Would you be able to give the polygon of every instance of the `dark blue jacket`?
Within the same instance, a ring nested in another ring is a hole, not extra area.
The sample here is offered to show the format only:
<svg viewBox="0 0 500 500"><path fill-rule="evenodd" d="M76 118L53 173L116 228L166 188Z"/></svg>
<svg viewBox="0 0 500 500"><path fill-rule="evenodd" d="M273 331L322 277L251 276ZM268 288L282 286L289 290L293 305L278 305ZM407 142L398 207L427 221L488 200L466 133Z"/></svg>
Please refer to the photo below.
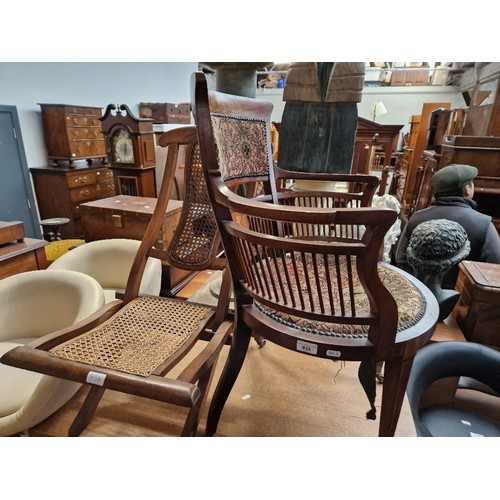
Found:
<svg viewBox="0 0 500 500"><path fill-rule="evenodd" d="M410 218L399 238L395 258L397 266L413 274L413 270L407 262L406 251L412 232L420 223L430 220L441 219L447 219L457 222L466 230L471 246L471 250L467 260L494 263L500 263L500 237L490 217L475 210L478 205L473 200L458 196L445 196L436 198L435 204L425 209L415 212ZM442 287L454 289L458 273L458 264L443 278Z"/></svg>

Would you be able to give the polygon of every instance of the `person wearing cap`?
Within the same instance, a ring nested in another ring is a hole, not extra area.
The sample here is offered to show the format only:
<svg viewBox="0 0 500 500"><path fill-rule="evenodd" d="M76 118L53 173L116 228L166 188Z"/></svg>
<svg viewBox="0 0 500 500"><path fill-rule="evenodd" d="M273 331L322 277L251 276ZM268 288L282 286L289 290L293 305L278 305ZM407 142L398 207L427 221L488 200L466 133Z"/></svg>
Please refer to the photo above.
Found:
<svg viewBox="0 0 500 500"><path fill-rule="evenodd" d="M413 274L413 269L408 262L407 255L407 248L413 231L420 223L437 219L446 219L459 223L465 230L471 245L471 249L467 259L473 261L496 263L500 263L500 238L490 216L481 213L476 210L477 204L473 199L474 191L474 180L478 173L478 169L470 165L452 164L437 171L432 177L431 182L435 193L433 203L430 207L417 211L410 217L399 238L396 250L395 259L397 266ZM458 275L458 264L455 264L443 278L442 289L454 289Z"/></svg>

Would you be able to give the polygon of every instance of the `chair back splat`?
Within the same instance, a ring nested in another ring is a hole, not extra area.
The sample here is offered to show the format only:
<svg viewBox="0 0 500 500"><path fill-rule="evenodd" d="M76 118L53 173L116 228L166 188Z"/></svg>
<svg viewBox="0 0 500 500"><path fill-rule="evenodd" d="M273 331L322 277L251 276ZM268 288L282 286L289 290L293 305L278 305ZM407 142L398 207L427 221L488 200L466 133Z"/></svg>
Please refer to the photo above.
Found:
<svg viewBox="0 0 500 500"><path fill-rule="evenodd" d="M185 149L185 168L187 178L201 172L195 126L186 126L165 133L160 137L159 143L168 149L165 171L154 211L131 268L123 300L114 300L88 321L62 331L55 332L25 346L13 348L1 358L1 363L87 384L90 390L69 431L69 435L80 435L90 422L105 390L109 389L162 401L188 409L180 435L191 436L196 434L202 408L206 399L219 353L231 334L232 322L225 319L229 299L222 300L214 307L178 299L138 294L148 257L154 257L168 262L178 268L196 271L207 268L214 268L220 241L216 224L209 216L212 210L205 189L188 189L179 224L169 245L163 241L162 229L176 170L180 159L179 150ZM182 359L183 367L178 375L170 374ZM195 344L200 348L193 351Z"/></svg>
<svg viewBox="0 0 500 500"><path fill-rule="evenodd" d="M198 133L202 163L209 193L231 275L235 294L235 327L227 363L212 400L207 427L208 435L215 432L225 402L241 368L252 332L285 348L316 357L360 362L359 378L371 404L367 418L375 418L376 362L386 362L379 430L381 436L394 436L413 359L419 347L426 343L433 333L438 315L437 302L428 289L406 273L380 262L379 256L384 237L398 215L394 210L369 208L378 180L371 176L347 174L323 174L287 172L272 163L270 135L271 103L209 90L203 73L194 73L192 81L192 102ZM286 178L286 186L298 179L330 181L345 187L337 191L297 191L292 188L278 189Z"/></svg>

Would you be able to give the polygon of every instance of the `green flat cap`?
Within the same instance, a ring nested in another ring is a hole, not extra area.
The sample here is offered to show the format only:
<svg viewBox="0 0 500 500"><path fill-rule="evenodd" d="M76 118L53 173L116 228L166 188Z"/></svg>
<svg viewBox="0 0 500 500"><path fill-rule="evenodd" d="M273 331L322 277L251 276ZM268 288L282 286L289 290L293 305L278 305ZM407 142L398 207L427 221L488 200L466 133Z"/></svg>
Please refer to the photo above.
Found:
<svg viewBox="0 0 500 500"><path fill-rule="evenodd" d="M457 164L451 164L437 171L432 177L431 182L436 194L445 193L453 193L462 190L466 183L473 180L478 174L478 168L469 165Z"/></svg>

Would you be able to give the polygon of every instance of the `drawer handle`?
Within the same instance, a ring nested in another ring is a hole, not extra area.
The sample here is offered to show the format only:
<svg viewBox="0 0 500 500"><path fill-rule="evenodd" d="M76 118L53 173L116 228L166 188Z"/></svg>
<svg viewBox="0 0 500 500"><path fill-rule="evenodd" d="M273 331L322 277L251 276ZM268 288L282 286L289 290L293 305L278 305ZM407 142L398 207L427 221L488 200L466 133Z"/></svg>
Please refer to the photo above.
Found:
<svg viewBox="0 0 500 500"><path fill-rule="evenodd" d="M82 190L80 193L81 196L88 196L90 193L90 191L88 190Z"/></svg>
<svg viewBox="0 0 500 500"><path fill-rule="evenodd" d="M74 134L77 138L80 134L80 133L77 129L75 132L74 130Z"/></svg>
<svg viewBox="0 0 500 500"><path fill-rule="evenodd" d="M85 176L81 177L80 177L76 179L75 178L75 183L83 183L87 181L87 177Z"/></svg>

